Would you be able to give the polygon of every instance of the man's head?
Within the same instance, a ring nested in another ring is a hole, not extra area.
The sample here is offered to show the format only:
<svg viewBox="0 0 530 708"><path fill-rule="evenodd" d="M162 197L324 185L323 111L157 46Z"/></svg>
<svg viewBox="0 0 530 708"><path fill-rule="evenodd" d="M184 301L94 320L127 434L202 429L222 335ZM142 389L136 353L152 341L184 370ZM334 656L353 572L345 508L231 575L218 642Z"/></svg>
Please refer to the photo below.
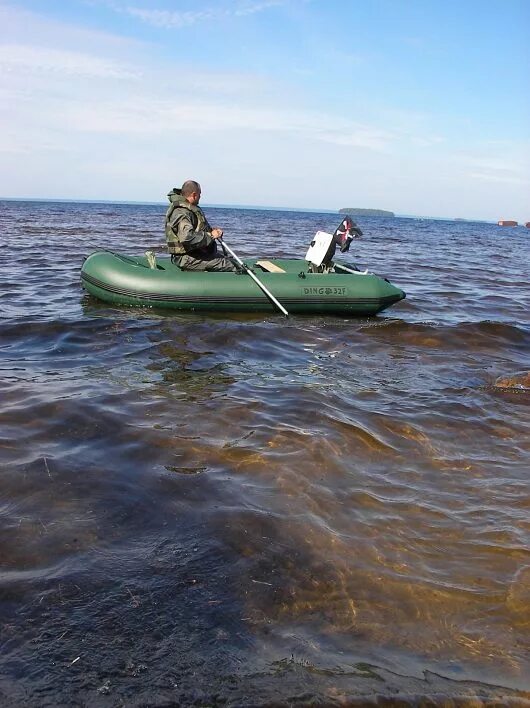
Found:
<svg viewBox="0 0 530 708"><path fill-rule="evenodd" d="M188 180L183 183L181 190L181 195L192 205L196 205L199 203L201 196L201 188L199 183L193 180Z"/></svg>

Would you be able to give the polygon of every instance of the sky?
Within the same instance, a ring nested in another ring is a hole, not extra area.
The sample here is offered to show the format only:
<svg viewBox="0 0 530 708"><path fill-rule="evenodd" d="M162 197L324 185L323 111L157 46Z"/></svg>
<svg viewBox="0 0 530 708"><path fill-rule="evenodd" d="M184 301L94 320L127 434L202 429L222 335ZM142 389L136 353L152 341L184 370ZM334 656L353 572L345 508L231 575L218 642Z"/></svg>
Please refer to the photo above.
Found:
<svg viewBox="0 0 530 708"><path fill-rule="evenodd" d="M345 207L378 208L406 214L530 222L530 0L198 0L194 3L165 0L28 0L0 2L0 197L90 199L163 202L168 191L188 178L201 181L204 203L333 210Z"/></svg>

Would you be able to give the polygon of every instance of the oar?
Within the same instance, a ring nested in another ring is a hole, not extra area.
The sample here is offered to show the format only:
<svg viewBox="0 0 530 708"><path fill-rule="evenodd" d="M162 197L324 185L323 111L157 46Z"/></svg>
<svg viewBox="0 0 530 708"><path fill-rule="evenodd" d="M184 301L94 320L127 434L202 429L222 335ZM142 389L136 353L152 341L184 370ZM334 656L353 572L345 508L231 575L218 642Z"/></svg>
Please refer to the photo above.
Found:
<svg viewBox="0 0 530 708"><path fill-rule="evenodd" d="M268 289L256 276L253 272L236 254L226 243L223 239L220 244L227 250L234 259L256 283L267 296L285 316L289 316L289 314L283 306L272 294Z"/></svg>
<svg viewBox="0 0 530 708"><path fill-rule="evenodd" d="M368 270L362 271L361 272L359 268L353 269L341 263L335 263L335 269L339 268L344 271L350 273L358 275L363 275L368 274Z"/></svg>

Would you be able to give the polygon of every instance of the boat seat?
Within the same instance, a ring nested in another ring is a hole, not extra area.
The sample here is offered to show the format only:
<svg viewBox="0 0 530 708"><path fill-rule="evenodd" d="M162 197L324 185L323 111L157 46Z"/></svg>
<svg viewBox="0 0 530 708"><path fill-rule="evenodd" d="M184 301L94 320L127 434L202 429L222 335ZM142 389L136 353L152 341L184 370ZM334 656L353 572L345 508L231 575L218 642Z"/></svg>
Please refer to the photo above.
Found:
<svg viewBox="0 0 530 708"><path fill-rule="evenodd" d="M276 265L270 261L266 260L256 260L256 265L261 267L264 271L268 272L277 273L285 273L286 271L280 267Z"/></svg>

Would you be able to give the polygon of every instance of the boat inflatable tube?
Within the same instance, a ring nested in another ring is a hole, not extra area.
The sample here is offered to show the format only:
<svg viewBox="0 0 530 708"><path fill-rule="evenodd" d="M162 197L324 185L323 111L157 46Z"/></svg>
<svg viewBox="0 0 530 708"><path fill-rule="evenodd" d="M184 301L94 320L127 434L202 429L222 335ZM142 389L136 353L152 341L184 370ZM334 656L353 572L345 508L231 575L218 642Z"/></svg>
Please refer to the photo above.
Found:
<svg viewBox="0 0 530 708"><path fill-rule="evenodd" d="M82 286L93 296L110 304L201 311L266 312L277 311L276 307L247 273L183 271L167 257L157 258L155 263L144 256L131 256L105 251L92 253L85 261L81 273ZM274 259L268 261L252 260L244 262L285 308L291 313L309 314L374 315L405 298L405 293L386 279L371 273L358 271L355 266L335 264L334 273L310 273L309 264L303 260Z"/></svg>

